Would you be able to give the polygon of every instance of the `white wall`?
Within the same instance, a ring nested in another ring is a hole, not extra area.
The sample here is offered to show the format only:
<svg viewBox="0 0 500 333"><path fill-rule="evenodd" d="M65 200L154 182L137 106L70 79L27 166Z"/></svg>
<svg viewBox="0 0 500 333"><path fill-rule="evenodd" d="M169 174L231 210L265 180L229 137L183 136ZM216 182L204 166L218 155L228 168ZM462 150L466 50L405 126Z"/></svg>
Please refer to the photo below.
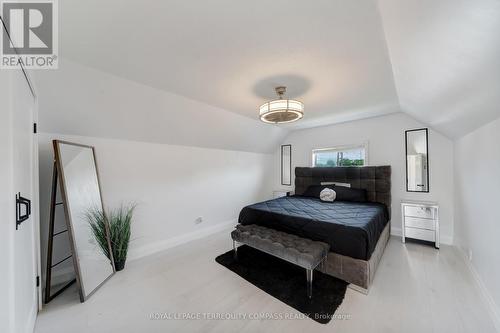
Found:
<svg viewBox="0 0 500 333"><path fill-rule="evenodd" d="M255 120L250 118L190 99L81 65L64 59L60 61L58 71L36 71L36 80L39 98L40 119L39 128L40 132L97 137L210 148L267 153L271 153L287 131L280 127L263 123L258 120L255 108Z"/></svg>
<svg viewBox="0 0 500 333"><path fill-rule="evenodd" d="M340 124L292 132L282 143L292 145L292 171L297 166L311 166L312 162L311 153L314 148L326 148L338 145L358 144L368 142L368 157L370 165L392 165L392 233L399 235L401 231L401 222L400 201L406 199L436 201L440 203L441 241L448 244L452 244L453 232L453 147L452 141L430 128L429 138L430 193L410 193L405 191L405 130L426 127L422 124L404 113L395 114ZM288 188L280 185L279 166L279 151L275 156L275 188Z"/></svg>
<svg viewBox="0 0 500 333"><path fill-rule="evenodd" d="M46 247L52 163L52 139L60 139L95 146L96 155L105 206L113 208L123 203L135 202L138 204L132 230L132 239L129 258L139 257L162 249L194 237L218 230L235 222L242 207L271 197L273 154L265 154L128 141L88 137L81 137L41 133L39 137L40 165L40 188L42 251ZM200 224L195 224L195 219L200 216L205 220Z"/></svg>
<svg viewBox="0 0 500 333"><path fill-rule="evenodd" d="M455 197L455 242L468 256L471 250L471 265L476 273L480 285L486 293L487 298L498 325L500 321L500 249L498 245L500 232L500 212L498 208L500 203L500 118L457 140L455 144L455 182L456 186Z"/></svg>

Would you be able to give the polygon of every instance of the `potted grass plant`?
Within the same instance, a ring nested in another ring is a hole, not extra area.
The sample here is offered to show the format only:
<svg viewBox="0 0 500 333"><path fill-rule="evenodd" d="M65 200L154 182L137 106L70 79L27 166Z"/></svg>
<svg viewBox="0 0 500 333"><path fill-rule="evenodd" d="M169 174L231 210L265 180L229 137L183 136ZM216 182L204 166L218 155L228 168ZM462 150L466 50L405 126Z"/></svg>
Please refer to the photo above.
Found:
<svg viewBox="0 0 500 333"><path fill-rule="evenodd" d="M126 261L131 232L131 224L135 205L122 206L119 208L105 213L102 209L90 209L86 214L92 233L98 244L102 252L111 260L106 235L106 225L109 225L109 233L113 258L116 272L123 270Z"/></svg>

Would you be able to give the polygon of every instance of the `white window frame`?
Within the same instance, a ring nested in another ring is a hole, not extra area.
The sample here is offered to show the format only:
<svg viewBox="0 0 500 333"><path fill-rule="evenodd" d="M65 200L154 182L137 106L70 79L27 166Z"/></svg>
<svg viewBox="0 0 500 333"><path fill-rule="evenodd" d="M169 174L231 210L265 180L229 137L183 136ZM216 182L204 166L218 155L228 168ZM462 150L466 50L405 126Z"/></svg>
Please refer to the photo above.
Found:
<svg viewBox="0 0 500 333"><path fill-rule="evenodd" d="M314 156L316 152L331 150L346 150L358 148L364 148L365 154L364 166L369 166L369 143L370 142L367 141L357 144L336 145L325 148L313 148L311 151L311 166L314 167L315 158Z"/></svg>

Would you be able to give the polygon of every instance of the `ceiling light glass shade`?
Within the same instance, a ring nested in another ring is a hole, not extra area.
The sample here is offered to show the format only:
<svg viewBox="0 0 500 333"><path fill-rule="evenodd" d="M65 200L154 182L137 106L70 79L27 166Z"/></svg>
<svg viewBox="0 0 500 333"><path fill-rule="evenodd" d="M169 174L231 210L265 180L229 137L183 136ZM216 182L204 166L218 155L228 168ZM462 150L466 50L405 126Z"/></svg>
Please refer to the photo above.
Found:
<svg viewBox="0 0 500 333"><path fill-rule="evenodd" d="M263 122L270 123L288 123L296 121L303 117L304 109L304 104L300 101L288 99L278 99L266 103L260 106L260 118Z"/></svg>

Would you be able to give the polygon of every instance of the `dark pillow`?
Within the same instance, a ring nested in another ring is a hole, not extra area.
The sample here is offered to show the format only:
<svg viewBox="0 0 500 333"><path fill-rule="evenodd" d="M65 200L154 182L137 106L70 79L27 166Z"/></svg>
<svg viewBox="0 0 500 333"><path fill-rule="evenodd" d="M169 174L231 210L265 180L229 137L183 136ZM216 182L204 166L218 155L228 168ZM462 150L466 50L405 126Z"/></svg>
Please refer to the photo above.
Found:
<svg viewBox="0 0 500 333"><path fill-rule="evenodd" d="M335 190L334 187L334 185L310 185L305 191L302 195L302 196L319 198L320 197L320 193L323 189L328 188Z"/></svg>
<svg viewBox="0 0 500 333"><path fill-rule="evenodd" d="M359 202L366 202L367 200L367 191L364 189L357 189L341 186L336 186L332 189L334 189L336 193L336 200L344 201Z"/></svg>

